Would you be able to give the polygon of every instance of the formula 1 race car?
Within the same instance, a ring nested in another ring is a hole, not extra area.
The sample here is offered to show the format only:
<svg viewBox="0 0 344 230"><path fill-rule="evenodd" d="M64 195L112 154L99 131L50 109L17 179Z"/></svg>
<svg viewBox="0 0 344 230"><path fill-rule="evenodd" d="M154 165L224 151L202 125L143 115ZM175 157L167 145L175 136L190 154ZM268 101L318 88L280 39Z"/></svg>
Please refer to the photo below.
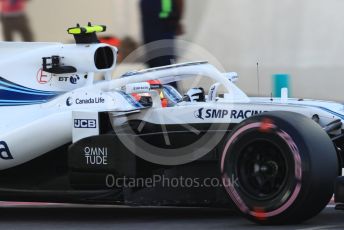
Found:
<svg viewBox="0 0 344 230"><path fill-rule="evenodd" d="M0 200L15 201L30 201L163 206L233 207L249 219L262 224L284 224L301 222L318 214L328 203L334 192L339 209L344 202L344 184L342 179L344 136L344 106L338 103L311 100L283 98L250 98L235 85L236 73L221 73L213 66L206 62L185 63L150 69L129 72L116 79L112 79L112 73L116 62L117 48L97 42L96 32L104 31L106 27L89 25L85 27L78 26L67 30L76 38L76 44L44 43L0 43L0 116L2 121L0 125ZM196 77L208 78L214 82L206 96L203 88L193 87L183 96L168 83ZM104 80L95 81L94 74L104 74Z"/></svg>

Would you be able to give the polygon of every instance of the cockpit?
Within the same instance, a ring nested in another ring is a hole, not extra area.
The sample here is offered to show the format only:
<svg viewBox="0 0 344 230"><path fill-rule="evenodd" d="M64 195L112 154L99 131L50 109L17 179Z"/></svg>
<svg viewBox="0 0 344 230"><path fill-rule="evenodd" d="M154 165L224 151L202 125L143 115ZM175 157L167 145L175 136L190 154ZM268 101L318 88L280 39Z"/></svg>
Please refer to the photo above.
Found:
<svg viewBox="0 0 344 230"><path fill-rule="evenodd" d="M116 83L121 85L121 90L130 95L144 107L150 107L159 104L159 107L172 107L178 105L182 105L190 103L209 102L215 102L223 100L234 102L245 102L249 101L247 95L240 90L233 82L237 80L238 76L235 72L225 73L221 73L213 66L205 62L196 62L192 63L186 63L156 68L140 71L129 72L123 75ZM191 87L184 90L183 94L168 83L183 81L187 79L192 79L192 77L207 78L214 82L210 87L204 86ZM221 93L221 97L219 97L220 91Z"/></svg>

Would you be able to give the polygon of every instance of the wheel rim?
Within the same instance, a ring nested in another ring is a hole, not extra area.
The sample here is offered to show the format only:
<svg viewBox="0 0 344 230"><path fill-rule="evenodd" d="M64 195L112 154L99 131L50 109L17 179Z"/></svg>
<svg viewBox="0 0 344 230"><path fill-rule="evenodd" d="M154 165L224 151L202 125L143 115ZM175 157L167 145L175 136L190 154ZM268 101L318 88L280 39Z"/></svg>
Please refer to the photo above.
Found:
<svg viewBox="0 0 344 230"><path fill-rule="evenodd" d="M288 173L287 160L284 155L282 150L277 145L266 139L256 139L244 146L240 152L236 165L236 173L242 192L252 199L259 201L270 200L277 196L286 185L288 178Z"/></svg>

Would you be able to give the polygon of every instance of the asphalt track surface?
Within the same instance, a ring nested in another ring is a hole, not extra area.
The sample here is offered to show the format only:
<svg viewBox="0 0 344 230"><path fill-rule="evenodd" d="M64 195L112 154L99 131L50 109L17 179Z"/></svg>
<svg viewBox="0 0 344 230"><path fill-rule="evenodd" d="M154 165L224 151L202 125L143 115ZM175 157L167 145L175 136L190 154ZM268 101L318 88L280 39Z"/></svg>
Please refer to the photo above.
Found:
<svg viewBox="0 0 344 230"><path fill-rule="evenodd" d="M340 211L335 211L333 207L328 207L320 214L316 217L300 225L290 226L273 226L269 227L265 226L259 226L244 219L233 212L228 210L209 209L199 208L141 208L110 206L74 205L38 204L4 203L0 203L0 229L23 229L27 230L34 229L72 229L76 230L81 229L122 229L126 230L143 229L163 230L168 229L210 229L214 230L219 229L295 229L306 230L337 229L344 229L344 212Z"/></svg>

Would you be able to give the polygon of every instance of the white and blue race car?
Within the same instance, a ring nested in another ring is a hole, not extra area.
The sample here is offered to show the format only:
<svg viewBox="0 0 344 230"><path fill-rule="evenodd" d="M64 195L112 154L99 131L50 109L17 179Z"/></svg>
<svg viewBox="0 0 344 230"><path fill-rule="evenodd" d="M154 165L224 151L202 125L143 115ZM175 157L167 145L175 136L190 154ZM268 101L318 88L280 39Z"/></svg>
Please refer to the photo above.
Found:
<svg viewBox="0 0 344 230"><path fill-rule="evenodd" d="M77 26L68 30L76 39L76 44L44 43L0 43L0 119L0 194L1 200L18 201L36 201L136 205L233 207L249 219L264 224L281 224L302 222L318 214L327 204L335 192L337 203L344 203L344 189L342 177L344 140L343 135L344 105L332 102L286 98L250 98L234 84L238 76L234 73L221 73L213 66L206 62L185 63L127 73L117 79L112 79L118 48L97 42L95 33L104 30L104 26L88 26L84 27ZM214 81L206 96L204 88L194 86L183 96L168 83L199 77ZM105 80L95 81L95 74L102 74Z"/></svg>

